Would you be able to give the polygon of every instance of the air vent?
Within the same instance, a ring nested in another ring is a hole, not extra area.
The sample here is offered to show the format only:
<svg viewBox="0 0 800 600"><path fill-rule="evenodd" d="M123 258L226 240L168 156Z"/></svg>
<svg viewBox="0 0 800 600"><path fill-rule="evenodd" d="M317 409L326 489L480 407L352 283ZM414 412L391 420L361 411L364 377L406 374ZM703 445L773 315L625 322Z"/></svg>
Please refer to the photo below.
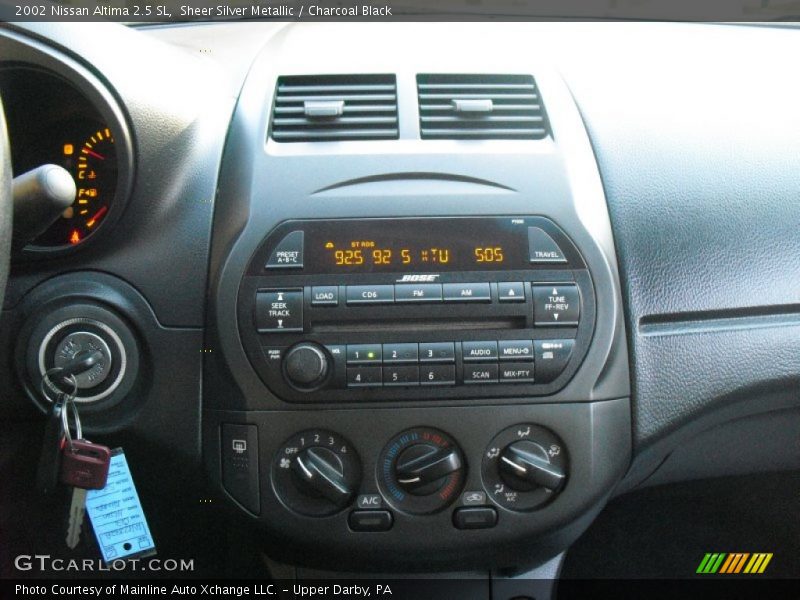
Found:
<svg viewBox="0 0 800 600"><path fill-rule="evenodd" d="M322 76L286 76L278 79L271 131L271 137L278 142L293 142L398 139L398 126L396 80L395 75L326 75Z"/></svg>
<svg viewBox="0 0 800 600"><path fill-rule="evenodd" d="M542 139L549 133L545 112L533 77L525 75L421 75L417 76L421 134L422 139Z"/></svg>

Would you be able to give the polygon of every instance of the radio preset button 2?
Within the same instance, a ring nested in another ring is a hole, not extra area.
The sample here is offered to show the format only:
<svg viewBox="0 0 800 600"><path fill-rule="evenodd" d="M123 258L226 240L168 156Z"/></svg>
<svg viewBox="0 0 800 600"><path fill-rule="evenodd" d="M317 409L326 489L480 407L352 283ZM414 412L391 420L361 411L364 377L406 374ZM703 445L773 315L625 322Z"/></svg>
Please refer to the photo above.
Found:
<svg viewBox="0 0 800 600"><path fill-rule="evenodd" d="M338 306L338 286L313 286L311 292L311 306Z"/></svg>
<svg viewBox="0 0 800 600"><path fill-rule="evenodd" d="M367 304L382 304L394 302L394 285L358 285L356 286L347 286L346 291L346 300L348 305Z"/></svg>
<svg viewBox="0 0 800 600"><path fill-rule="evenodd" d="M395 301L398 303L415 303L438 302L442 302L442 285L435 283L422 283L418 284L395 284Z"/></svg>
<svg viewBox="0 0 800 600"><path fill-rule="evenodd" d="M417 363L419 354L417 343L397 343L393 344L383 344L383 360L385 364L412 363Z"/></svg>
<svg viewBox="0 0 800 600"><path fill-rule="evenodd" d="M290 332L303 330L303 292L299 290L259 290L256 294L256 324L258 332Z"/></svg>
<svg viewBox="0 0 800 600"><path fill-rule="evenodd" d="M443 283L444 302L491 302L490 284L486 282L484 283Z"/></svg>
<svg viewBox="0 0 800 600"><path fill-rule="evenodd" d="M432 343L419 343L419 359L421 363L448 362L455 362L455 357L454 342L436 342Z"/></svg>
<svg viewBox="0 0 800 600"><path fill-rule="evenodd" d="M495 360L498 358L498 345L497 341L464 341L462 345L463 360L466 362Z"/></svg>

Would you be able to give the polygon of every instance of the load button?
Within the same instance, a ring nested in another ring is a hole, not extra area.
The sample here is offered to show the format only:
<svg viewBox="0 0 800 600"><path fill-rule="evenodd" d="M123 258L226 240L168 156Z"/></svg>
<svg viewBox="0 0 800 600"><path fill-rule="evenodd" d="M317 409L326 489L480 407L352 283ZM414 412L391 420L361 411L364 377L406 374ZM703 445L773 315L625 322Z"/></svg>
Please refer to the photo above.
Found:
<svg viewBox="0 0 800 600"><path fill-rule="evenodd" d="M578 324L580 315L580 298L577 284L551 284L547 285L532 285L534 304L534 320L536 326L574 326Z"/></svg>

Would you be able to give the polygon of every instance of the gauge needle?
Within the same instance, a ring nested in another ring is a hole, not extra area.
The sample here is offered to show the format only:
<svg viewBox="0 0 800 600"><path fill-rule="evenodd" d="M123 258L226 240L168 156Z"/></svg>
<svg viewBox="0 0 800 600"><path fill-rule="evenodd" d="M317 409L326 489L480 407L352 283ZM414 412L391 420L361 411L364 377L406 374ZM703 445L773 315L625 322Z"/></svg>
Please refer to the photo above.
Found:
<svg viewBox="0 0 800 600"><path fill-rule="evenodd" d="M87 154L96 158L100 160L104 160L106 158L105 157L89 149L85 148L84 147L83 152L83 153Z"/></svg>
<svg viewBox="0 0 800 600"><path fill-rule="evenodd" d="M102 206L97 212L88 222L87 220L86 226L90 228L94 226L99 219L103 216L108 209L108 206Z"/></svg>

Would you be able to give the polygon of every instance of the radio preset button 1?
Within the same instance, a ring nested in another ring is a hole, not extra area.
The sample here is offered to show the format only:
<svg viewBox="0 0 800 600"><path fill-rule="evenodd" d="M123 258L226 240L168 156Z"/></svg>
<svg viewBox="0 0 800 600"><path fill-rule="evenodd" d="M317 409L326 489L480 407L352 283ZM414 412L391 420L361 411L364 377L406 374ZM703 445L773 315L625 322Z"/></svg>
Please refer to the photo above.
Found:
<svg viewBox="0 0 800 600"><path fill-rule="evenodd" d="M432 365L426 366L420 368L420 385L455 385L455 365Z"/></svg>
<svg viewBox="0 0 800 600"><path fill-rule="evenodd" d="M313 286L311 292L311 306L338 306L338 286Z"/></svg>
<svg viewBox="0 0 800 600"><path fill-rule="evenodd" d="M550 284L546 285L533 285L534 313L535 326L575 326L579 323L580 311L580 298L578 289L575 284Z"/></svg>
<svg viewBox="0 0 800 600"><path fill-rule="evenodd" d="M496 364L469 364L464 366L464 384L498 383L498 365Z"/></svg>
<svg viewBox="0 0 800 600"><path fill-rule="evenodd" d="M500 363L499 373L501 382L514 383L529 383L534 381L534 366L532 362L526 363Z"/></svg>
<svg viewBox="0 0 800 600"><path fill-rule="evenodd" d="M346 300L348 305L365 304L371 304L394 303L394 285L358 285L356 286L347 286L346 291Z"/></svg>
<svg viewBox="0 0 800 600"><path fill-rule="evenodd" d="M385 386L402 386L419 385L419 367L415 366L391 366L387 367L383 367L383 382Z"/></svg>
<svg viewBox="0 0 800 600"><path fill-rule="evenodd" d="M524 286L523 282L498 282L498 297L499 301L505 303L518 302L525 303L525 298Z"/></svg>
<svg viewBox="0 0 800 600"><path fill-rule="evenodd" d="M466 341L462 343L463 360L466 362L478 361L497 360L498 356L498 345L497 341Z"/></svg>
<svg viewBox="0 0 800 600"><path fill-rule="evenodd" d="M383 360L385 364L408 363L416 363L418 360L418 344L414 343L396 343L394 344L383 344Z"/></svg>
<svg viewBox="0 0 800 600"><path fill-rule="evenodd" d="M302 269L304 257L304 231L298 230L287 234L275 248L272 252L265 266L266 269Z"/></svg>
<svg viewBox="0 0 800 600"><path fill-rule="evenodd" d="M533 344L531 340L502 340L498 342L499 358L502 361L507 361L534 360Z"/></svg>
<svg viewBox="0 0 800 600"><path fill-rule="evenodd" d="M490 286L488 282L484 283L447 283L443 284L444 302L491 302Z"/></svg>
<svg viewBox="0 0 800 600"><path fill-rule="evenodd" d="M301 290L259 290L256 294L256 324L258 332L287 332L303 330L303 294Z"/></svg>
<svg viewBox="0 0 800 600"><path fill-rule="evenodd" d="M382 376L381 367L373 366L368 367L351 367L347 368L347 383L348 387L380 387L382 384Z"/></svg>
<svg viewBox="0 0 800 600"><path fill-rule="evenodd" d="M347 364L380 364L382 360L382 346L379 344L347 344Z"/></svg>
<svg viewBox="0 0 800 600"><path fill-rule="evenodd" d="M455 357L454 342L436 342L432 343L419 343L419 359L421 363L446 362L455 362Z"/></svg>
<svg viewBox="0 0 800 600"><path fill-rule="evenodd" d="M442 285L435 283L422 283L418 284L395 284L395 301L398 303L411 303L442 302Z"/></svg>

